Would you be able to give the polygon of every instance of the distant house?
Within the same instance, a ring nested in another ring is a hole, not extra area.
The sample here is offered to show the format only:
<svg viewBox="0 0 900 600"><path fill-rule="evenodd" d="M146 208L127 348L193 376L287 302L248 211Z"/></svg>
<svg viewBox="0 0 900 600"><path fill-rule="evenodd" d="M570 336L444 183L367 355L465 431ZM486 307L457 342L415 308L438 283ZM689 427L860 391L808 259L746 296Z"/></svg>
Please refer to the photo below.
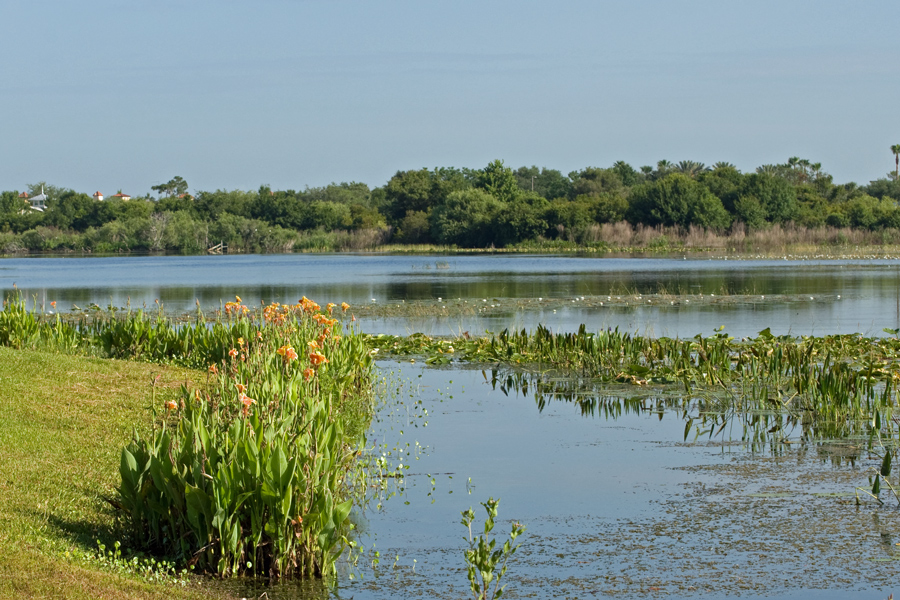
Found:
<svg viewBox="0 0 900 600"><path fill-rule="evenodd" d="M93 198L98 201L103 201L104 197L104 195L100 192L98 191L93 194Z"/></svg>
<svg viewBox="0 0 900 600"><path fill-rule="evenodd" d="M123 192L118 192L118 193L111 196L110 195L111 200L113 198L119 199L123 201L127 201L131 199L131 196L121 193Z"/></svg>
<svg viewBox="0 0 900 600"><path fill-rule="evenodd" d="M181 194L177 196L177 198L182 199L186 198L190 200L194 200L194 196L190 194L186 193L185 194Z"/></svg>
<svg viewBox="0 0 900 600"><path fill-rule="evenodd" d="M33 197L28 198L28 200L31 204L31 208L38 211L42 212L45 210L47 197L44 193L42 185L41 193Z"/></svg>
<svg viewBox="0 0 900 600"><path fill-rule="evenodd" d="M29 196L27 192L23 192L18 195L19 200L20 199L25 200L27 201L29 198Z"/></svg>

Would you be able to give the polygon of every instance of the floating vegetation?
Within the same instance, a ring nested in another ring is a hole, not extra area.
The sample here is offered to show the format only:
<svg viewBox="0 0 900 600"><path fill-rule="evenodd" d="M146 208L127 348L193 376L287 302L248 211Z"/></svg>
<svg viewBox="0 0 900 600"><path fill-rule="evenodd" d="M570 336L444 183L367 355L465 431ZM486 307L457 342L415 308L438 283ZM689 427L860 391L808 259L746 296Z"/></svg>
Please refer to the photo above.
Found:
<svg viewBox="0 0 900 600"><path fill-rule="evenodd" d="M534 331L504 332L479 339L465 335L449 340L416 334L408 337L367 336L373 350L395 355L425 355L427 364L440 365L455 361L492 366L485 378L503 391L515 389L533 393L539 410L552 400L572 401L584 414L612 416L633 411L664 413L676 409L685 421L684 438L712 437L725 433L757 448L826 439L862 438L866 449L883 457L882 468L872 474L872 494L877 498L881 489L900 489L890 478L890 456L896 455L900 432L898 397L900 341L897 337L872 338L859 335L803 336L775 336L766 328L755 337L737 340L723 332L686 339L645 337L612 330L589 332L583 324L576 333L553 333L541 325Z"/></svg>

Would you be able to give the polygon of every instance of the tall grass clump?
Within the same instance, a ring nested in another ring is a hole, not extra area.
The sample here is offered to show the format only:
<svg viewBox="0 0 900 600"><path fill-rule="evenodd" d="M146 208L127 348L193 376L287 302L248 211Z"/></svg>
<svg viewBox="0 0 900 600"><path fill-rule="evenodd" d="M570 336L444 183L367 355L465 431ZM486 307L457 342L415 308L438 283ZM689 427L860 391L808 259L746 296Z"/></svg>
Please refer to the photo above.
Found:
<svg viewBox="0 0 900 600"><path fill-rule="evenodd" d="M229 303L248 333L225 347L224 359L209 366L206 389L182 388L181 398L158 408L155 427L147 437L136 436L121 452L119 500L134 539L151 551L173 556L198 569L224 576L246 575L280 578L323 576L334 572L335 560L350 543L348 517L357 491L353 484L356 459L371 414L373 365L366 345L354 334L343 335L340 323L331 317L332 304L325 310L304 298L298 306L269 305L258 320L251 319L239 303Z"/></svg>

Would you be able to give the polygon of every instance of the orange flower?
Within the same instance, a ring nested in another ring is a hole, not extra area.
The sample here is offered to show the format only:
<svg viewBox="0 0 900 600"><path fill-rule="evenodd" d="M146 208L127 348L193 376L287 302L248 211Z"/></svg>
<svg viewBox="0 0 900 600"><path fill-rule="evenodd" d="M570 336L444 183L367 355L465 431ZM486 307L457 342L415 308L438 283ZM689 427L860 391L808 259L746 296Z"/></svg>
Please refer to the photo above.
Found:
<svg viewBox="0 0 900 600"><path fill-rule="evenodd" d="M307 344L310 349L311 350L315 350L319 348L319 344L316 340L312 340L307 343Z"/></svg>
<svg viewBox="0 0 900 600"><path fill-rule="evenodd" d="M175 410L177 407L177 403L173 400L167 400L165 403L165 407L167 411L171 410Z"/></svg>
<svg viewBox="0 0 900 600"><path fill-rule="evenodd" d="M249 410L252 404L256 404L256 400L249 397L242 393L239 393L239 401L242 405L242 411L245 417L249 414Z"/></svg>
<svg viewBox="0 0 900 600"><path fill-rule="evenodd" d="M309 381L315 374L315 370L311 368L306 368L302 373L303 377L305 381Z"/></svg>
<svg viewBox="0 0 900 600"><path fill-rule="evenodd" d="M241 303L242 302L242 298L241 300L240 296L235 296L237 303Z"/></svg>
<svg viewBox="0 0 900 600"><path fill-rule="evenodd" d="M231 358L235 358L238 356L238 352L235 348L231 348L228 353Z"/></svg>
<svg viewBox="0 0 900 600"><path fill-rule="evenodd" d="M344 312L351 307L350 306L348 303L344 302L342 302L341 307L343 312Z"/></svg>
<svg viewBox="0 0 900 600"><path fill-rule="evenodd" d="M57 301L53 301L50 303L51 307L55 308L57 303L55 302Z"/></svg>
<svg viewBox="0 0 900 600"><path fill-rule="evenodd" d="M332 315L333 308L337 305L333 303L329 303L326 305L326 309L330 316L331 313Z"/></svg>
<svg viewBox="0 0 900 600"><path fill-rule="evenodd" d="M326 328L326 332L322 334L318 337L316 341L319 346L324 348L324 342L325 342L328 330Z"/></svg>
<svg viewBox="0 0 900 600"><path fill-rule="evenodd" d="M237 382L236 387L241 394L245 393L247 391L247 387L244 385L240 383L238 383Z"/></svg>
<svg viewBox="0 0 900 600"><path fill-rule="evenodd" d="M239 337L237 341L239 347L243 348L245 342L243 338L244 337Z"/></svg>
<svg viewBox="0 0 900 600"><path fill-rule="evenodd" d="M293 360L297 360L298 355L293 347L286 345L284 345L275 352L280 355L281 355L286 363Z"/></svg>
<svg viewBox="0 0 900 600"><path fill-rule="evenodd" d="M209 372L213 374L218 374L218 370L216 365L215 364L211 364L208 369Z"/></svg>
<svg viewBox="0 0 900 600"><path fill-rule="evenodd" d="M323 364L327 364L329 361L324 355L317 351L316 351L309 354L309 358L312 365L317 368Z"/></svg>

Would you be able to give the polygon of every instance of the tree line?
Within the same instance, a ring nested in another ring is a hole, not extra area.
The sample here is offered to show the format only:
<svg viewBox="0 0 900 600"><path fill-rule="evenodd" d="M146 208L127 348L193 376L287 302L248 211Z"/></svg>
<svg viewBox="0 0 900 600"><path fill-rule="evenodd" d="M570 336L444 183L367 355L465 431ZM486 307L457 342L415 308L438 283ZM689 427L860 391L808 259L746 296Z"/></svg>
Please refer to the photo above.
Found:
<svg viewBox="0 0 900 600"><path fill-rule="evenodd" d="M674 163L666 160L636 169L622 160L607 168L589 167L568 174L535 166L512 169L497 159L481 169L440 168L398 171L385 185L371 189L364 183L348 182L301 190L275 190L263 185L257 191L225 190L188 192L188 183L180 176L152 188L159 195L98 202L86 194L40 182L28 187L28 196L44 191L47 198L45 212L30 210L17 191L0 192L0 248L6 251L133 251L195 253L221 242L235 252L276 252L303 249L369 248L387 243L448 245L467 248L506 247L532 242L559 241L578 244L588 243L600 224L626 222L632 226L698 228L724 233L738 226L749 232L787 223L808 228L900 229L900 168L866 185L836 183L820 164L794 156L782 164L764 165L747 174L725 161L710 166L687 160ZM891 148L900 165L900 145Z"/></svg>

